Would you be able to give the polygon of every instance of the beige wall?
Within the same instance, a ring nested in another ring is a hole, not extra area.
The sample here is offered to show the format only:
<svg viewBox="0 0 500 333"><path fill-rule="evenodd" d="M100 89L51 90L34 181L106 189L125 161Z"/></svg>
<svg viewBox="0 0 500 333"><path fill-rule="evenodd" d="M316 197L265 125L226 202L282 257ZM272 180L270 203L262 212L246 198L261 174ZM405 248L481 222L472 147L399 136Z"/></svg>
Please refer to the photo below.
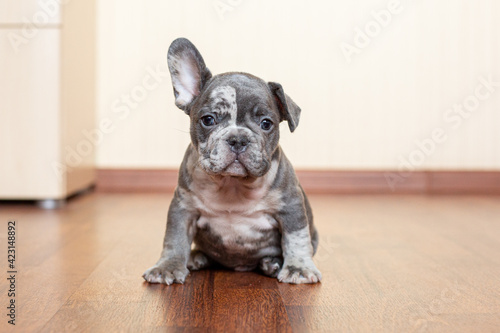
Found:
<svg viewBox="0 0 500 333"><path fill-rule="evenodd" d="M500 169L500 85L490 86L481 82L490 79L500 83L500 3L496 0L452 0L364 1L206 0L170 1L99 0L98 5L98 108L96 127L104 133L102 141L96 139L98 168L155 168L178 167L189 140L187 116L175 107L169 75L164 77L167 48L172 40L180 36L190 38L199 49L213 73L235 70L249 72L270 81L277 81L304 111L297 131L291 135L282 125L282 143L288 156L297 168L354 169L394 169L402 166L405 159L417 169ZM466 103L462 113L454 113L453 106ZM372 37L357 33L358 29L367 30ZM354 52L347 58L342 48ZM378 23L372 11L379 12ZM160 71L155 78L150 73Z"/></svg>

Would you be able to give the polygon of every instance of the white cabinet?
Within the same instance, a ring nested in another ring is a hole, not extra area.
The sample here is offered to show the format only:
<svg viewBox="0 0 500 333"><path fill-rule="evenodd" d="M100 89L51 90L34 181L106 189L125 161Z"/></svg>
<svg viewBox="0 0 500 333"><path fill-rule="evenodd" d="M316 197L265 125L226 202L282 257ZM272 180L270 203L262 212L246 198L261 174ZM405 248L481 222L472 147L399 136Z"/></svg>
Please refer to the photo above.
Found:
<svg viewBox="0 0 500 333"><path fill-rule="evenodd" d="M50 24L38 27L36 33L26 36L26 24L20 20L24 17L31 17L41 10L39 4L44 3L59 3L58 1L0 0L2 11L0 15L0 199L56 200L65 198L92 185L95 179L94 166L94 146L85 142L84 132L94 129L95 98L95 2L87 0L73 0L59 7L60 16ZM65 25L56 23L62 17ZM87 149L78 154L77 150L82 147Z"/></svg>

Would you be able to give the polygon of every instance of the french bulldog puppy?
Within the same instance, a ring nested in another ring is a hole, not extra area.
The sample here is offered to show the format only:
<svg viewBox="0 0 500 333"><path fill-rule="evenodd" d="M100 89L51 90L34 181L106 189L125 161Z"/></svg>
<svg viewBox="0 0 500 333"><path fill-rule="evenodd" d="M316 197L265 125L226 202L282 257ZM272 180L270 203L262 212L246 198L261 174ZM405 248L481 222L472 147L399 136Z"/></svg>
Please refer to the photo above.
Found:
<svg viewBox="0 0 500 333"><path fill-rule="evenodd" d="M187 148L179 173L178 185L169 209L162 253L157 263L143 274L144 279L150 283L184 283L189 271L203 269L215 262L237 271L247 271L258 269L264 274L286 283L318 283L321 279L321 274L311 259L318 247L318 234L313 222L311 207L290 163L279 146L279 122L287 121L291 133L297 127L301 110L284 91L280 84L263 80L247 73L232 72L212 76L201 55L194 45L187 39L179 38L170 45L167 58L175 96L175 104L190 117L191 144Z"/></svg>

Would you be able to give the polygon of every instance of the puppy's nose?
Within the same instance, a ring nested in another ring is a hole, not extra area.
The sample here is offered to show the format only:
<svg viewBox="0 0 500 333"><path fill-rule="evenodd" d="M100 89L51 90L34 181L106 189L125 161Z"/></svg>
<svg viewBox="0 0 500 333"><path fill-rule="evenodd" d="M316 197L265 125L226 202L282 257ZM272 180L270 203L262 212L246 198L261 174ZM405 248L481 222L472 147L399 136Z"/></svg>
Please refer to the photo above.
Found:
<svg viewBox="0 0 500 333"><path fill-rule="evenodd" d="M249 142L249 139L245 136L232 136L226 140L228 144L233 152L238 154L244 152L246 149Z"/></svg>

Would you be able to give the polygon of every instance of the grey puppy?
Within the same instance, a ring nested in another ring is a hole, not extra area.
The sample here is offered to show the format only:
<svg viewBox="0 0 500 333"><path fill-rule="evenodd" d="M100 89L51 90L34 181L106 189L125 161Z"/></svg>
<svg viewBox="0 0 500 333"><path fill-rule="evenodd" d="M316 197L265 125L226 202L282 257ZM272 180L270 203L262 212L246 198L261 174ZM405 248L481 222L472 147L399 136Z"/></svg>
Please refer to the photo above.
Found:
<svg viewBox="0 0 500 333"><path fill-rule="evenodd" d="M297 127L301 110L284 92L280 83L268 82L249 74L233 72L212 76L200 53L188 39L180 38L172 42L168 52L168 65L171 75L176 105L190 117L191 144L187 148L179 173L178 185L169 209L162 253L157 263L143 274L144 279L151 283L184 283L189 270L200 270L215 262L238 271L247 271L259 268L265 274L287 283L315 283L321 281L321 274L311 259L318 247L318 235L313 223L311 207L290 163L279 145L279 122L287 121L291 133Z"/></svg>

